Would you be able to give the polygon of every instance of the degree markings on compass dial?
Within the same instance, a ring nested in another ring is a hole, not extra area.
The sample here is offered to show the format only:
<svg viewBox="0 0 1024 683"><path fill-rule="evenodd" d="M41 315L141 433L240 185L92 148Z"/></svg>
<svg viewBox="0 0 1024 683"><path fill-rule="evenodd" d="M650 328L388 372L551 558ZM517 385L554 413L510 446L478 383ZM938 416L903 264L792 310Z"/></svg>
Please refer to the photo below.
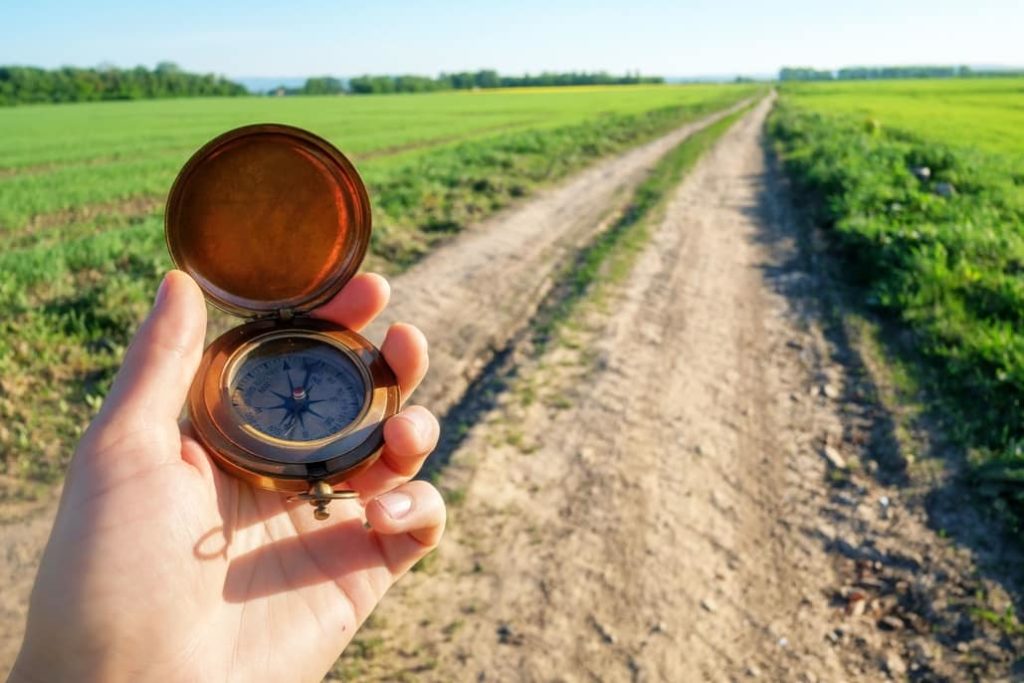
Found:
<svg viewBox="0 0 1024 683"><path fill-rule="evenodd" d="M327 437L342 430L358 417L364 403L365 393L362 377L349 358L335 348L315 341L277 340L259 347L242 360L229 388L232 406L242 420L264 434L291 441L310 441Z"/></svg>

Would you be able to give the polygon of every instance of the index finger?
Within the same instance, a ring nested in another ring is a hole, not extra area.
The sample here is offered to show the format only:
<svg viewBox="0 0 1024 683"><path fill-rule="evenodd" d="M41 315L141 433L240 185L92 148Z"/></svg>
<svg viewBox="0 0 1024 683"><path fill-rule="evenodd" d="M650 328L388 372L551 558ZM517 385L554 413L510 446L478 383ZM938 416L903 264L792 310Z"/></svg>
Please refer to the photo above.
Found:
<svg viewBox="0 0 1024 683"><path fill-rule="evenodd" d="M390 286L385 278L375 273L362 273L354 277L327 303L313 311L311 316L335 323L357 332L369 324L387 305L390 295Z"/></svg>

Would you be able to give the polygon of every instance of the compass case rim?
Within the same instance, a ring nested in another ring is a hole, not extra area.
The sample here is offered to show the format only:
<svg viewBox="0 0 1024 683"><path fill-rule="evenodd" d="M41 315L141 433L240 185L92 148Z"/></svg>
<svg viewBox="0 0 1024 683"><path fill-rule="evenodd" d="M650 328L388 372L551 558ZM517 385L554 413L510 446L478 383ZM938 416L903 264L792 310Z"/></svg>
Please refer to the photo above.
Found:
<svg viewBox="0 0 1024 683"><path fill-rule="evenodd" d="M231 314L245 317L307 312L327 302L357 273L369 246L372 224L370 201L364 184L353 164L330 142L301 128L275 123L242 126L221 134L198 149L180 170L168 195L164 218L166 243L174 265L194 278L211 304Z"/></svg>
<svg viewBox="0 0 1024 683"><path fill-rule="evenodd" d="M308 490L310 482L322 480L334 485L354 476L376 460L383 445L383 426L387 419L396 414L401 404L401 394L397 379L379 351L360 334L318 319L301 318L285 322L277 319L253 321L230 330L219 337L205 350L198 372L189 392L189 414L197 437L208 449L223 469L261 488L282 492L302 493ZM223 397L222 385L226 367L244 346L288 334L324 338L355 356L368 374L370 396L360 416L326 445L322 442L292 442L293 446L274 445L272 438L256 439L237 423ZM301 450L326 452L324 459L307 462L291 462L285 458Z"/></svg>

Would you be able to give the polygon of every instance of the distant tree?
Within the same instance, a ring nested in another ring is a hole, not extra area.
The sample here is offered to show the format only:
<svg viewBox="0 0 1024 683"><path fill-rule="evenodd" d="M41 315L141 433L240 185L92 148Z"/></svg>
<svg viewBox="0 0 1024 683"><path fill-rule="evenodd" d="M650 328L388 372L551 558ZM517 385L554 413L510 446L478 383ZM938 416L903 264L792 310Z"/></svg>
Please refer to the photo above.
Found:
<svg viewBox="0 0 1024 683"><path fill-rule="evenodd" d="M816 81L833 80L834 76L832 72L827 70L818 70L807 67L784 67L780 70L779 77L779 81Z"/></svg>
<svg viewBox="0 0 1024 683"><path fill-rule="evenodd" d="M501 86L501 80L497 72L493 70L480 70L474 76L474 85L479 88L496 88Z"/></svg>
<svg viewBox="0 0 1024 683"><path fill-rule="evenodd" d="M350 92L357 94L396 92L424 92L454 89L482 89L539 86L606 85L645 83L663 83L664 79L660 77L643 77L639 73L613 76L603 72L589 73L575 72L565 73L547 72L534 76L502 76L493 70L482 70L475 72L441 73L436 79L420 76L362 76L352 79L349 84Z"/></svg>
<svg viewBox="0 0 1024 683"><path fill-rule="evenodd" d="M926 78L955 78L1009 76L1019 76L1024 74L1021 70L976 71L965 65L955 66L915 65L905 66L896 66L869 67L861 66L842 67L834 75L829 71L821 71L804 67L785 67L780 72L780 81L802 81L831 80L835 78L839 80L860 80Z"/></svg>
<svg viewBox="0 0 1024 683"><path fill-rule="evenodd" d="M474 73L469 72L459 72L451 76L452 86L455 89L472 89L475 85Z"/></svg>
<svg viewBox="0 0 1024 683"><path fill-rule="evenodd" d="M161 62L151 71L141 65L126 71L107 64L94 68L63 67L53 70L21 66L0 66L0 105L52 102L78 102L104 100L199 96L234 96L248 94L243 86L212 74L193 74L183 71L173 62Z"/></svg>
<svg viewBox="0 0 1024 683"><path fill-rule="evenodd" d="M154 70L156 74L167 74L180 73L181 69L176 63L168 61L162 61L157 64Z"/></svg>
<svg viewBox="0 0 1024 683"><path fill-rule="evenodd" d="M354 94L416 93L479 88L485 89L535 86L610 85L644 83L663 83L664 79L660 77L643 77L639 73L613 76L604 72L586 73L565 73L547 72L534 76L501 76L496 70L481 70L474 72L441 73L435 78L418 75L404 75L384 76L362 75L349 79L347 86L337 79L327 78L308 79L304 87L296 89L277 90L276 94L300 95L313 94L325 94L345 91Z"/></svg>
<svg viewBox="0 0 1024 683"><path fill-rule="evenodd" d="M300 93L310 95L329 95L340 94L346 92L345 86L341 80L333 77L317 77L307 79Z"/></svg>

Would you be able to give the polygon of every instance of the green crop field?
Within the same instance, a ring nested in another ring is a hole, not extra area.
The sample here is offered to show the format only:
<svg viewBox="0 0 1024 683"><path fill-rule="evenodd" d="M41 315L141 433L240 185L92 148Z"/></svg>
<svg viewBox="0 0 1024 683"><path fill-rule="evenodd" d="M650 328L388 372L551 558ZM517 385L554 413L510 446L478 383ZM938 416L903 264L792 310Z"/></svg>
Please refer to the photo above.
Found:
<svg viewBox="0 0 1024 683"><path fill-rule="evenodd" d="M635 145L675 126L755 94L757 86L656 86L535 89L392 96L198 99L29 106L0 109L0 458L11 492L31 493L33 482L51 482L62 470L78 433L99 404L132 331L147 310L158 279L170 265L163 242L161 205L177 170L196 148L223 130L250 123L271 121L303 126L331 140L355 160L369 187L375 210L372 266L392 273L416 260L436 243L519 197L601 156Z"/></svg>
<svg viewBox="0 0 1024 683"><path fill-rule="evenodd" d="M786 86L770 126L786 167L800 189L814 201L842 256L850 279L864 294L864 301L911 332L908 345L923 359L922 377L949 431L970 453L978 486L994 496L996 507L1024 512L1024 80L999 79L833 83Z"/></svg>

